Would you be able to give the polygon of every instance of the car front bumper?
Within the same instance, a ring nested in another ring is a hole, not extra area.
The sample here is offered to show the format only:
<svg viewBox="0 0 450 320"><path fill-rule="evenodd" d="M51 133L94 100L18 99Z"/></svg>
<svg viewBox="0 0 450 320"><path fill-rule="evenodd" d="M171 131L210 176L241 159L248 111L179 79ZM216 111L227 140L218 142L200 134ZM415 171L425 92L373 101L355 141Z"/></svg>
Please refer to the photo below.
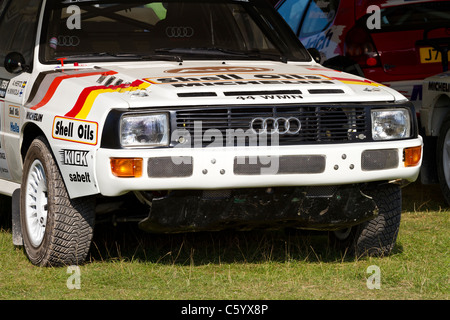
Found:
<svg viewBox="0 0 450 320"><path fill-rule="evenodd" d="M379 181L406 180L411 182L416 180L420 172L421 158L417 165L410 167L405 166L404 157L405 149L424 145L421 136L408 140L361 143L265 147L190 148L124 149L98 149L95 157L96 181L101 194L105 196L117 196L132 191L185 190L207 190L276 187L311 186L342 185ZM135 178L120 178L111 173L111 158L142 158L142 176Z"/></svg>

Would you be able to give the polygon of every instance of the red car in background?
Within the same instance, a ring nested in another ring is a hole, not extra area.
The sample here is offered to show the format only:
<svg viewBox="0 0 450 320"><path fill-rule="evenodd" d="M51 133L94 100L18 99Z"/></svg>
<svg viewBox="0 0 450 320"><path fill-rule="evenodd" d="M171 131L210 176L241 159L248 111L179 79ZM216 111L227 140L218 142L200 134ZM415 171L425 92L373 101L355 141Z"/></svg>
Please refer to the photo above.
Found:
<svg viewBox="0 0 450 320"><path fill-rule="evenodd" d="M390 86L403 94L415 104L417 113L419 112L422 98L422 82L425 78L439 73L448 68L450 40L450 1L435 0L431 1L403 0L282 0L275 7L294 31L307 49L314 48L319 51L322 65L336 69L358 74L375 81Z"/></svg>

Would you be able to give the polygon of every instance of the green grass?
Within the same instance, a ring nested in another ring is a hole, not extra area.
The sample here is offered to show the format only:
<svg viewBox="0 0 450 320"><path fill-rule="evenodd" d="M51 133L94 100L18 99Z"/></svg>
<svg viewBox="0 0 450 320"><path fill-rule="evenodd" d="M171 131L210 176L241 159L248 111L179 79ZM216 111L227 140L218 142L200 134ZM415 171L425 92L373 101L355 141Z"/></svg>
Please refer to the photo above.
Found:
<svg viewBox="0 0 450 320"><path fill-rule="evenodd" d="M69 275L66 268L36 268L29 263L22 250L13 247L8 223L2 222L0 234L0 299L50 299L54 300L77 299L132 299L173 300L210 299L231 300L260 299L264 300L339 299L363 300L370 299L449 299L450 262L448 249L450 245L450 212L436 190L413 184L404 190L404 210L396 248L390 257L355 259L329 248L326 235L311 233L259 232L226 232L170 235L164 236L141 233L137 228L127 225L117 228L101 226L97 229L88 262L80 268L81 289L69 290L66 285ZM367 268L373 264L381 269L381 289L368 290L366 283L368 277Z"/></svg>

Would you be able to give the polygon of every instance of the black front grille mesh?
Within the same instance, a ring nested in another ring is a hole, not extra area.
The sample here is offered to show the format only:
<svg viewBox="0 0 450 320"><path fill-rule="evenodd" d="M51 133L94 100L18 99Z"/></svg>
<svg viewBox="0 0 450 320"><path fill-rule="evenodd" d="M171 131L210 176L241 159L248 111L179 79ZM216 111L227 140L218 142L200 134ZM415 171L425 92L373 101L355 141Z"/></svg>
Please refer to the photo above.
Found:
<svg viewBox="0 0 450 320"><path fill-rule="evenodd" d="M296 134L286 134L278 135L278 145L293 145L313 143L330 143L367 141L369 134L369 122L365 106L350 106L340 107L319 105L321 106L307 106L247 107L224 107L220 108L206 107L202 109L184 109L176 112L176 128L189 131L191 139L201 139L205 136L205 132L212 129L216 131L209 131L214 136L220 131L223 138L223 146L242 146L242 140L232 137L233 143L225 138L239 131L252 135L251 126L252 120L256 118L287 118L294 117L300 120L301 130ZM270 134L266 136L267 145L273 145ZM247 138L245 145L255 145L251 139ZM202 146L211 145L211 140L203 141Z"/></svg>

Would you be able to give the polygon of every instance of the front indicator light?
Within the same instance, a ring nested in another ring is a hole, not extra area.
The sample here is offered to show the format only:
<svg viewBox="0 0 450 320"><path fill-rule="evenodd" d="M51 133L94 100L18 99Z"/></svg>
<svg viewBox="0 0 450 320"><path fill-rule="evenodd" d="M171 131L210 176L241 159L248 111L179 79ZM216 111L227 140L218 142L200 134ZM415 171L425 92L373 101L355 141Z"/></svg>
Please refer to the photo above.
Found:
<svg viewBox="0 0 450 320"><path fill-rule="evenodd" d="M143 167L143 158L111 158L110 160L111 166L111 170L114 176L122 178L137 178L142 177Z"/></svg>
<svg viewBox="0 0 450 320"><path fill-rule="evenodd" d="M422 148L423 147L420 146L416 147L408 148L404 149L404 161L405 167L412 167L417 166L420 162L422 154Z"/></svg>

